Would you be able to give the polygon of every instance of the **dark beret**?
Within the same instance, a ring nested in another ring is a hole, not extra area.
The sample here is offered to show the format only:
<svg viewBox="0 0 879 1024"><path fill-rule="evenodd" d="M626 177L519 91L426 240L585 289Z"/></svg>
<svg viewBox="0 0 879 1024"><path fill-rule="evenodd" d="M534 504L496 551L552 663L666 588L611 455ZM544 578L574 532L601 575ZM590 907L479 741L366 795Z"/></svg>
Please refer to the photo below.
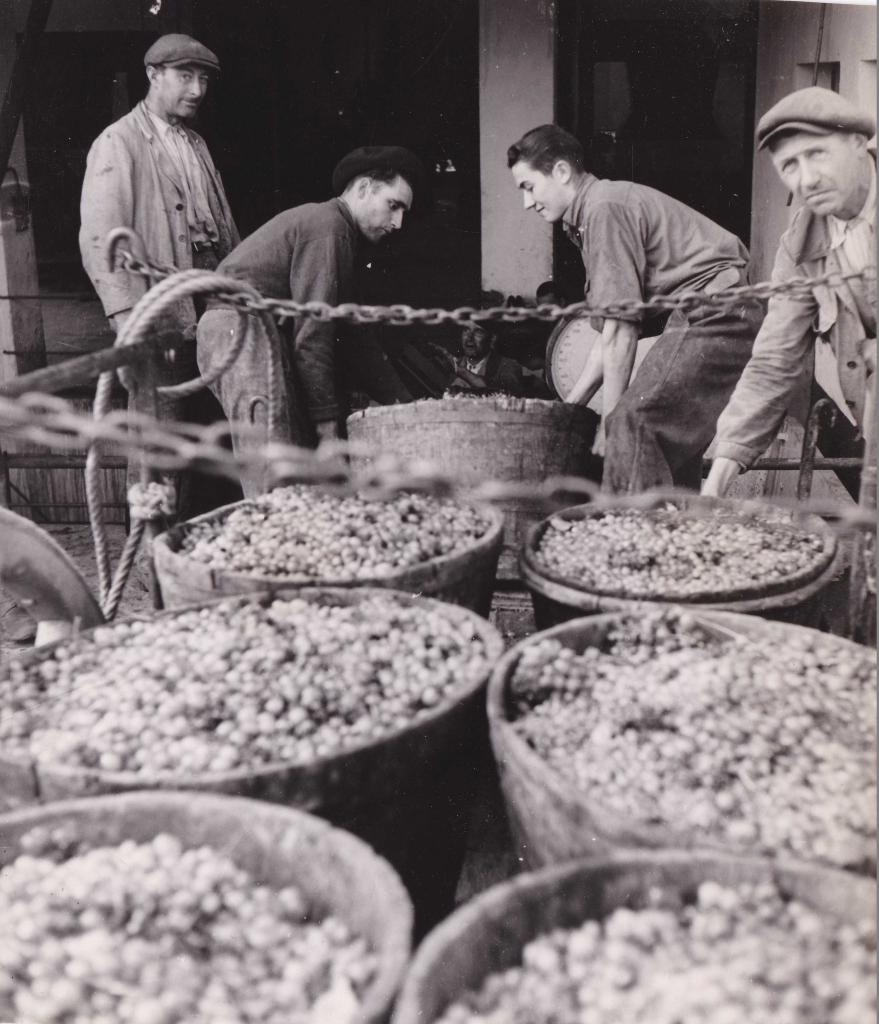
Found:
<svg viewBox="0 0 879 1024"><path fill-rule="evenodd" d="M190 36L178 33L170 33L162 36L151 45L144 57L144 64L177 66L189 64L201 65L218 72L220 68L219 60L213 52Z"/></svg>
<svg viewBox="0 0 879 1024"><path fill-rule="evenodd" d="M419 159L408 149L398 146L366 146L354 150L341 159L332 173L332 186L334 195L340 195L354 178L372 171L395 171L408 182L414 194L422 189L426 180L425 170Z"/></svg>
<svg viewBox="0 0 879 1024"><path fill-rule="evenodd" d="M875 121L869 112L858 108L848 100L831 90L815 86L796 91L784 97L762 116L758 124L756 135L758 149L762 149L781 132L800 131L817 135L826 135L836 132L856 132L871 138L875 132Z"/></svg>

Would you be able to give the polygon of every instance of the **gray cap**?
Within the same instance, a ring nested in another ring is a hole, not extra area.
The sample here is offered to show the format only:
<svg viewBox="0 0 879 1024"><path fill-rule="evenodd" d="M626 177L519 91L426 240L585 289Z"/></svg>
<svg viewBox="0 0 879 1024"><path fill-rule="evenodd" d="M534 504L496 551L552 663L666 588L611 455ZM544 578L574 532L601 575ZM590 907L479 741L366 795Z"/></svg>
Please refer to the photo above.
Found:
<svg viewBox="0 0 879 1024"><path fill-rule="evenodd" d="M758 149L763 149L780 133L798 131L818 135L827 135L837 132L856 132L871 138L875 132L875 118L868 112L858 108L848 100L831 90L815 86L796 91L786 96L765 113L758 123L756 139Z"/></svg>
<svg viewBox="0 0 879 1024"><path fill-rule="evenodd" d="M151 45L144 57L145 66L154 65L181 66L190 64L203 66L218 73L221 68L217 56L205 46L190 36L179 33L170 33L162 36Z"/></svg>

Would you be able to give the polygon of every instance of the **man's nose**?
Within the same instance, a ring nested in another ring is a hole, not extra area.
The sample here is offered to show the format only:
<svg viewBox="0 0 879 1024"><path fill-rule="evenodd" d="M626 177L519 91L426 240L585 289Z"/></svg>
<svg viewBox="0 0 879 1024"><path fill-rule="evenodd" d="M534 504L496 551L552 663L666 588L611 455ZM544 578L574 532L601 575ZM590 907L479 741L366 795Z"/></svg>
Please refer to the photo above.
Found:
<svg viewBox="0 0 879 1024"><path fill-rule="evenodd" d="M524 191L523 194L523 204L525 210L529 210L534 207L535 203L534 199L531 193Z"/></svg>
<svg viewBox="0 0 879 1024"><path fill-rule="evenodd" d="M392 228L395 230L399 230L402 226L404 213L401 210L393 211L391 222Z"/></svg>
<svg viewBox="0 0 879 1024"><path fill-rule="evenodd" d="M799 169L800 179L800 187L804 190L810 190L820 183L821 177L819 169L809 159L805 158L801 161Z"/></svg>
<svg viewBox="0 0 879 1024"><path fill-rule="evenodd" d="M189 83L188 93L193 97L202 97L206 91L206 84L197 79L192 79Z"/></svg>

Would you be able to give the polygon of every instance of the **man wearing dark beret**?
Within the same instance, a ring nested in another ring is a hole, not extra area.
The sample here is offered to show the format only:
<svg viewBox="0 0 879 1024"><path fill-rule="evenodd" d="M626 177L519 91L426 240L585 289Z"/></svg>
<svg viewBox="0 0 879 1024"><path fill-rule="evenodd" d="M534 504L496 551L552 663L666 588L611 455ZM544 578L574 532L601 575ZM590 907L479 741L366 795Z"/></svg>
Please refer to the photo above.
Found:
<svg viewBox="0 0 879 1024"><path fill-rule="evenodd" d="M146 52L144 61L149 87L145 98L134 109L103 131L89 151L81 198L80 246L83 263L114 330L118 331L150 284L145 278L108 264L105 249L107 234L117 227L131 227L143 240L148 256L154 261L181 269L196 267L211 269L238 243L239 237L222 183L204 140L186 124L197 113L213 75L220 71L216 55L192 37L178 33L161 36ZM195 395L188 399L160 404L159 413L163 418L200 421L217 415L215 410L205 411L205 398L213 405L211 395ZM158 365L159 384L179 383L197 375L193 347L178 350L174 362L163 361ZM184 299L163 320L162 328L194 336L196 312L192 302ZM147 408L145 395L131 395L130 408Z"/></svg>
<svg viewBox="0 0 879 1024"><path fill-rule="evenodd" d="M320 203L309 203L281 212L249 236L219 265L219 272L246 281L268 297L300 301L320 301L335 304L354 300L355 254L362 239L376 244L400 228L423 178L422 166L412 152L398 146L369 146L355 150L340 161L331 179L336 198ZM336 347L338 326L334 322L300 317L293 326L291 344L284 349L294 372L287 374L287 422L282 425L282 438L304 443L337 436L343 411L337 385ZM268 385L268 342L259 319L251 318L249 344L230 370L217 381L214 389L230 422L265 422ZM235 337L238 319L235 310L217 305L204 314L198 325L198 362L204 374L224 358ZM301 390L305 408L297 401L296 388Z"/></svg>
<svg viewBox="0 0 879 1024"><path fill-rule="evenodd" d="M716 455L702 493L722 496L738 474L757 459L775 436L814 353L816 384L835 401L851 426L852 439L873 428L872 395L876 361L875 210L876 182L875 149L869 141L875 130L875 117L830 90L812 86L787 95L763 116L756 129L758 149L766 149L781 180L801 204L779 244L772 279L779 284L796 277L819 278L831 272L865 272L866 277L828 286L816 284L806 295L773 295L750 360L729 402L718 421ZM837 450L818 439L824 455L855 453ZM852 492L857 483L842 479Z"/></svg>

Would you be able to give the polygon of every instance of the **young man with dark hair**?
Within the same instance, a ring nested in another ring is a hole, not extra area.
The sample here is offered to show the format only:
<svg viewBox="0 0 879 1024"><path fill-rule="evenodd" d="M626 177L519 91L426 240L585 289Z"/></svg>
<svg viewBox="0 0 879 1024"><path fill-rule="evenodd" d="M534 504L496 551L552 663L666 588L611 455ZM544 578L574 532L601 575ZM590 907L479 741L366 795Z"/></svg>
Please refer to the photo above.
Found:
<svg viewBox="0 0 879 1024"><path fill-rule="evenodd" d="M373 146L357 149L342 159L333 172L332 183L336 198L320 203L309 203L281 212L245 239L217 268L220 273L246 281L267 297L337 304L353 300L356 250L362 239L375 244L400 228L425 175L419 160L409 151L399 146ZM288 422L282 425L281 439L306 443L338 436L343 411L338 391L336 359L337 323L302 317L295 321L287 354L293 372L287 375ZM260 321L254 317L250 325L251 338L240 357L214 385L229 422L265 422L268 385L268 342ZM234 309L217 304L203 315L198 326L198 361L202 373L207 373L226 357L237 331L238 315ZM301 393L305 408L297 400L297 389Z"/></svg>
<svg viewBox="0 0 879 1024"><path fill-rule="evenodd" d="M712 440L715 423L749 357L762 312L758 305L741 303L727 311L705 304L686 313L673 311L662 334L631 380L642 314L628 311L594 324L602 334L567 400L584 405L603 386L605 444L604 489L614 493L633 493L659 486L700 487L702 455ZM530 131L508 149L507 161L526 208L550 223L561 221L570 240L579 248L586 272L585 301L597 308L690 291L710 293L746 283L748 252L737 237L674 198L637 183L598 179L586 170L580 141L557 125L544 125Z"/></svg>
<svg viewBox="0 0 879 1024"><path fill-rule="evenodd" d="M753 355L717 425L718 449L702 492L712 495L723 495L737 475L755 461L773 439L814 353L816 384L835 400L842 412L836 438L818 438L823 455L856 455L864 446L857 438L874 428L872 407L876 354L875 152L868 143L875 130L875 117L830 90L812 86L786 96L762 117L756 130L758 149L767 149L777 174L802 204L779 243L772 280L781 284L793 278L819 278L834 272L873 271L871 276L831 285L816 285L806 294L773 296L753 349ZM857 497L857 474L853 478L839 474L847 488Z"/></svg>

